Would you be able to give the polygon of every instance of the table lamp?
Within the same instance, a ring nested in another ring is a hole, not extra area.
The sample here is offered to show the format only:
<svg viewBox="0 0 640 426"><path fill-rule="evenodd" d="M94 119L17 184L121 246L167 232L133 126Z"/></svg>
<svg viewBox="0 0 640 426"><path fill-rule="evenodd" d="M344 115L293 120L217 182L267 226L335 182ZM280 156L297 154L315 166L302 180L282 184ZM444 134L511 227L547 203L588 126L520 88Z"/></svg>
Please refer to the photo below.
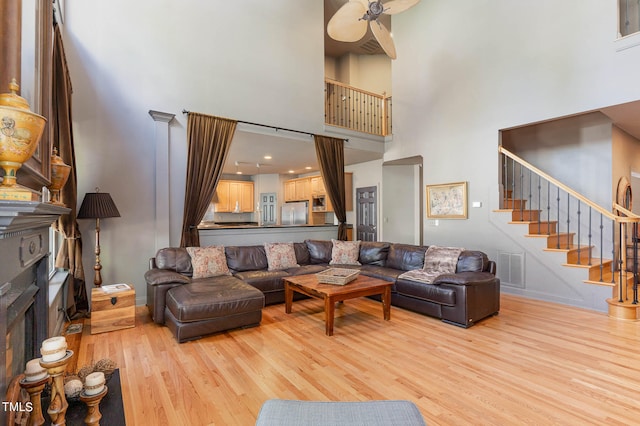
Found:
<svg viewBox="0 0 640 426"><path fill-rule="evenodd" d="M99 240L100 228L100 219L115 217L120 217L120 214L114 202L109 193L100 193L97 187L95 193L86 193L77 215L78 219L96 219L95 263L94 268L95 273L94 282L95 286L100 287L102 283L101 271L102 267L100 261L100 244Z"/></svg>

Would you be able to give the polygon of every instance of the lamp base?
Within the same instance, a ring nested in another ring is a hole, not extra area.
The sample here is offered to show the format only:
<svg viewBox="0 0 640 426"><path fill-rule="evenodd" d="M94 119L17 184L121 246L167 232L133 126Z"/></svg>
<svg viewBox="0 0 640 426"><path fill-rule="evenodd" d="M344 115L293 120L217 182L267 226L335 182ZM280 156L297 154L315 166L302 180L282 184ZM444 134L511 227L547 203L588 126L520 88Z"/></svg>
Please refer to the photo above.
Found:
<svg viewBox="0 0 640 426"><path fill-rule="evenodd" d="M18 185L10 186L0 185L0 200L7 201L39 201L41 197L39 193L28 188Z"/></svg>

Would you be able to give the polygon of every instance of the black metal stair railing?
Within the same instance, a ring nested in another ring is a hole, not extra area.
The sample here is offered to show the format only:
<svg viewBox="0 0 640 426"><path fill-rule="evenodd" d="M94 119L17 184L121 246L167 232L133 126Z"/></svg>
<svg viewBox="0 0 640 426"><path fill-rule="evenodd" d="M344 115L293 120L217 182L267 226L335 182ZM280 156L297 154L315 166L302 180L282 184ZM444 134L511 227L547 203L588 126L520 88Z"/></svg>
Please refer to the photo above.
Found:
<svg viewBox="0 0 640 426"><path fill-rule="evenodd" d="M547 236L554 243L552 248L575 251L575 263L588 266L598 265L599 277L589 278L601 282L608 282L616 286L617 296L620 302L628 300L626 280L629 273L633 274L633 303L638 303L638 223L640 217L626 210L616 209L615 213L605 209L502 147L499 147L501 166L501 183L503 188L500 208L513 210L513 221L529 222L529 232ZM628 240L633 242L633 254L627 259Z"/></svg>

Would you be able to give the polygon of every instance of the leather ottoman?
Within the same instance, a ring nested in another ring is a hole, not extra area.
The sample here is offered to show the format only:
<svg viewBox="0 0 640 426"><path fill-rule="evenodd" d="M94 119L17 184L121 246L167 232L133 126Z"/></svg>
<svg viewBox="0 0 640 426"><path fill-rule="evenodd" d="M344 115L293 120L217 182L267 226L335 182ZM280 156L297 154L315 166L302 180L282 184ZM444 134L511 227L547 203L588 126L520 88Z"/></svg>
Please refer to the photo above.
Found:
<svg viewBox="0 0 640 426"><path fill-rule="evenodd" d="M234 277L228 276L221 276L191 283L172 288L166 294L165 323L172 332L179 343L199 338L205 335L236 328L244 328L260 325L264 303L264 296L261 291Z"/></svg>

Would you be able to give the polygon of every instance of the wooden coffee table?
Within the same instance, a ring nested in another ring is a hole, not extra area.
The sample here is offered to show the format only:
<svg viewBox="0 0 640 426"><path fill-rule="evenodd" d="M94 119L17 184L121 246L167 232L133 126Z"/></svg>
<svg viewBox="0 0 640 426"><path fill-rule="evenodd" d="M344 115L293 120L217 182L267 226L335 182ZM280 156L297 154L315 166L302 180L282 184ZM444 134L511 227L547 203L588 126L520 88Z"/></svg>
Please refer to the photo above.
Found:
<svg viewBox="0 0 640 426"><path fill-rule="evenodd" d="M324 300L324 304L326 329L326 333L329 337L333 335L335 308L335 303L349 299L373 295L381 295L382 299L383 313L385 320L390 320L391 287L393 283L380 279L359 275L356 279L345 285L320 284L315 274L309 274L287 277L283 278L285 289L285 311L287 314L291 313L293 300L293 293L296 292L304 294L311 297Z"/></svg>

